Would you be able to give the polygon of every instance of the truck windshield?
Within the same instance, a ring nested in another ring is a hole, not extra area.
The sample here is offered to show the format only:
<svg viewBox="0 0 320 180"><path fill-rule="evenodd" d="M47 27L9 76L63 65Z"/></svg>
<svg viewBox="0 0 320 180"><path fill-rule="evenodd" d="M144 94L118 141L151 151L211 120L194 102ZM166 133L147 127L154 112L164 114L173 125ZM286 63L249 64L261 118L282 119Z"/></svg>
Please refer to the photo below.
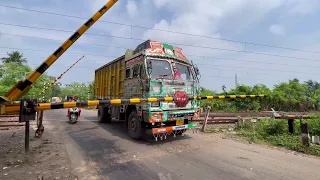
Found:
<svg viewBox="0 0 320 180"><path fill-rule="evenodd" d="M177 81L178 80L188 80L186 81L192 80L194 79L193 75L191 71L190 67L182 64L176 63L175 67L176 66L175 78L176 77L178 77Z"/></svg>
<svg viewBox="0 0 320 180"><path fill-rule="evenodd" d="M151 78L160 79L173 79L172 72L171 66L169 62L165 60L161 60L149 59L147 65L148 65L148 69L150 69L150 76ZM151 66L150 65L151 62ZM149 68L151 67L151 69Z"/></svg>

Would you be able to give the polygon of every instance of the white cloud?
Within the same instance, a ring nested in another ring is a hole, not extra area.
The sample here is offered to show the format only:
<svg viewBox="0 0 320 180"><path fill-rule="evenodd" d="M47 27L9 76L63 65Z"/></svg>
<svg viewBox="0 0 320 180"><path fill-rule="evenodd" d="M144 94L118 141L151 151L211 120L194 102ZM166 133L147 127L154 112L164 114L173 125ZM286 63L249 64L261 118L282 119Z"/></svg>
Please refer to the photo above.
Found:
<svg viewBox="0 0 320 180"><path fill-rule="evenodd" d="M301 9L307 9L306 3L315 0L303 1L295 0L291 2L284 0L278 0L260 1L258 4L251 0L227 1L220 1L202 0L201 3L194 3L190 0L176 0L169 3L165 0L154 0L155 7L164 9L170 13L169 17L165 16L154 24L153 28L199 35L223 38L222 34L225 29L229 31L233 34L241 32L245 33L246 29L250 29L255 28L255 25L264 21L274 11L281 10L285 14L292 13L294 8L300 7ZM277 80L273 77L279 76L283 82L288 78L293 78L293 76L303 79L308 75L301 74L275 72L273 71L263 71L266 75L258 75L260 71L259 68L266 69L271 69L279 67L278 65L255 63L246 63L241 60L268 62L272 61L275 63L292 64L289 62L295 62L300 65L303 60L299 60L274 57L228 51L226 50L244 50L244 44L198 37L173 33L150 30L146 30L143 35L143 39L150 39L181 44L186 44L198 46L204 46L224 49L227 51L207 48L200 48L177 45L178 47L182 47L185 54L192 54L201 56L226 57L230 57L236 59L241 59L238 61L230 61L213 58L210 59L198 57L186 56L198 63L213 63L216 65L205 68L201 68L202 73L206 78L202 79L202 84L210 88L219 87L227 82L228 86L233 86L232 78L225 81L218 80L212 86L212 80L208 75L234 76L238 72L239 78L244 76L255 78L261 78L260 81L267 84L271 87ZM288 53L282 49L281 51L262 47L258 48L247 50L251 51L273 54L281 54L293 57L292 52ZM276 24L269 27L270 32L280 35L285 35L286 31L283 25ZM308 68L290 67L291 71L311 71ZM253 79L240 80L252 86ZM231 68L234 67L250 67L254 69ZM304 57L303 53L296 53L296 56ZM228 71L223 70L224 66L230 66ZM278 69L283 70L287 68L284 66ZM293 46L291 43L288 47ZM301 7L304 3L304 8Z"/></svg>
<svg viewBox="0 0 320 180"><path fill-rule="evenodd" d="M276 0L266 1L259 3L253 3L249 0L235 1L222 1L202 0L201 3L195 3L191 0L176 0L166 4L166 1L154 0L155 6L160 7L165 6L166 9L173 14L172 19L163 19L154 24L153 28L185 33L190 34L195 34L203 36L208 36L220 38L221 36L219 30L221 27L226 28L237 29L237 31L241 31L241 27L246 27L258 21L266 15L271 10L280 6L282 1ZM161 41L192 45L205 46L224 49L243 50L245 45L236 43L192 36L188 36L180 34L164 32L152 30L146 30L143 36L143 39L152 39ZM208 49L189 47L183 47L184 51L189 53L193 52L193 54L208 55L216 54L222 52L212 49Z"/></svg>
<svg viewBox="0 0 320 180"><path fill-rule="evenodd" d="M129 0L127 3L126 8L129 15L129 16L133 17L137 15L137 6L135 1L131 0Z"/></svg>
<svg viewBox="0 0 320 180"><path fill-rule="evenodd" d="M119 23L130 24L198 35L255 42L263 44L267 42L271 45L277 45L278 41L273 41L278 38L275 36L267 40L261 29L270 26L265 22L270 22L270 16L281 12L281 17L273 17L274 22L282 25L273 24L269 29L279 34L286 34L290 30L294 29L297 25L292 23L293 15L298 18L308 13L314 12L319 6L319 0L265 0L258 3L254 0L223 1L203 0L196 3L192 0L120 0L100 20ZM92 46L77 43L80 42L91 43L122 47L135 47L143 41L130 39L151 39L170 43L182 48L187 57L199 64L214 64L214 66L200 66L203 77L200 84L212 89L219 89L224 83L228 87L234 87L234 73L238 74L238 82L252 85L253 81L241 79L243 76L257 78L263 83L270 85L278 82L278 76L281 81L293 76L299 78L304 76L313 77L309 75L290 73L279 73L271 71L262 71L268 75L258 75L262 72L257 68L268 68L288 70L286 66L252 63L247 63L241 60L294 64L304 64L302 60L297 60L228 51L229 50L244 51L244 44L188 35L144 29L116 24L104 23L99 20L87 33L95 33L128 38L127 39L99 36L91 36L86 34L77 41L76 45L71 47L59 61L67 65L83 54L121 56L127 49ZM5 36L0 37L0 45L36 49L48 50L48 52L23 52L33 64L39 64L43 59L36 59L31 57L40 56L46 57L60 45L62 41L69 37L71 33L56 32L21 28L1 28L2 33L10 33L54 39L60 42ZM77 19L34 13L29 14L23 11L0 9L0 13L6 13L0 17L0 21L9 23L69 30L76 30L87 19ZM45 4L31 4L20 0L22 7L66 14L88 18L105 4L107 0L72 0L78 3L67 2L67 4L60 2L49 7ZM304 27L307 32L307 26L299 28L299 33L289 32L295 36L288 40L288 36L281 37L286 41L280 45L298 48L316 44L320 33L311 32L307 34L301 33ZM76 68L63 78L67 81L79 78L84 81L92 80L94 76L92 69L80 69ZM84 67L95 68L117 57L108 58L96 56L87 56L87 59L82 61ZM263 53L278 54L294 56L308 57L310 56L299 53L285 53L281 50L272 50L265 47L250 47L246 44L247 51L258 51ZM236 59L240 60L230 61L217 58L204 58L189 55L209 56ZM63 70L53 67L49 72L53 75L58 75ZM219 78L212 80L209 75L218 76L228 76L233 78L225 79ZM302 71L307 68L289 66L291 71ZM228 68L222 66L247 67L258 69ZM183 44L213 48L202 48L182 45ZM78 53L69 57L69 53ZM316 66L320 66L313 62L309 62ZM320 57L310 57L316 60ZM0 50L4 54L7 50ZM314 71L315 69L305 71Z"/></svg>
<svg viewBox="0 0 320 180"><path fill-rule="evenodd" d="M94 13L98 11L106 2L105 0L90 0L92 1L88 2L88 4L90 8L92 13Z"/></svg>
<svg viewBox="0 0 320 180"><path fill-rule="evenodd" d="M283 26L278 24L273 24L275 25L271 25L269 28L269 31L274 34L277 35L283 35L281 36L285 35L285 30Z"/></svg>
<svg viewBox="0 0 320 180"><path fill-rule="evenodd" d="M318 0L291 0L287 2L287 6L289 9L289 14L307 14L312 13L319 9L320 9L320 1Z"/></svg>
<svg viewBox="0 0 320 180"><path fill-rule="evenodd" d="M154 3L157 8L160 8L164 6L168 3L169 3L170 0L154 0Z"/></svg>

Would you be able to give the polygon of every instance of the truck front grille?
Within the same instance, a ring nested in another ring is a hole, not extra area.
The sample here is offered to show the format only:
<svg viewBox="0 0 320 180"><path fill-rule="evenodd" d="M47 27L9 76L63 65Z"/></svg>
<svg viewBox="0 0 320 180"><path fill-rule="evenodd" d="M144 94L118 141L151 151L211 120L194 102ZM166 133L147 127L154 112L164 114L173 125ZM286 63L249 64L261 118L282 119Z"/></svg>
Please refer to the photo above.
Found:
<svg viewBox="0 0 320 180"><path fill-rule="evenodd" d="M182 118L186 119L195 117L194 116L194 113L185 113L181 114L170 114L168 118L170 121L174 121Z"/></svg>

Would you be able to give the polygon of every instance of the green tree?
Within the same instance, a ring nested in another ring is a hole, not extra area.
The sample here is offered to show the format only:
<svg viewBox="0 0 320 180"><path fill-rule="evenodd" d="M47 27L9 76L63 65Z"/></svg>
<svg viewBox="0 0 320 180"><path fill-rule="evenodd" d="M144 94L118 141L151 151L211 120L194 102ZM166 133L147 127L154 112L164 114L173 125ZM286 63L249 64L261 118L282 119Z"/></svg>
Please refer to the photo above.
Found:
<svg viewBox="0 0 320 180"><path fill-rule="evenodd" d="M23 54L17 51L12 51L14 52L7 53L7 56L9 57L5 57L1 58L2 62L5 63L16 63L20 65L22 64L26 64L27 63L27 59L25 58L24 58Z"/></svg>
<svg viewBox="0 0 320 180"><path fill-rule="evenodd" d="M5 63L2 65L3 75L0 79L0 95L4 95L18 82L25 79L26 75L27 75L34 71L32 68L27 65L15 63L16 62L12 63ZM40 94L43 89L43 85L45 82L49 82L49 78L48 78L47 74L43 74L35 83L33 83L31 90L22 97L27 98L40 98ZM50 98L47 95L46 98Z"/></svg>
<svg viewBox="0 0 320 180"><path fill-rule="evenodd" d="M308 87L304 84L302 84L296 79L293 80L289 80L289 82L284 82L274 86L272 101L273 105L276 109L276 110L287 111L304 111L309 109L310 108L310 104L307 99L306 92Z"/></svg>
<svg viewBox="0 0 320 180"><path fill-rule="evenodd" d="M225 94L226 90L226 86L224 84L222 87L222 90Z"/></svg>
<svg viewBox="0 0 320 180"><path fill-rule="evenodd" d="M24 97L25 98L35 98L39 100L42 100L41 92L42 92L44 88L44 84L47 83L51 82L49 76L45 73L44 73L34 82L31 89ZM52 95L52 89L48 89L45 94L45 100L48 101L51 99Z"/></svg>
<svg viewBox="0 0 320 180"><path fill-rule="evenodd" d="M0 79L0 94L3 95L7 93L18 81L26 79L25 78L26 73L27 73L31 71L31 69L29 66L25 65L20 65L16 63L3 63L2 66L2 76Z"/></svg>
<svg viewBox="0 0 320 180"><path fill-rule="evenodd" d="M307 87L306 92L307 99L312 106L312 107L314 110L318 110L319 108L319 99L320 101L319 97L320 93L319 95L320 84L318 82L310 80L306 81L305 83Z"/></svg>
<svg viewBox="0 0 320 180"><path fill-rule="evenodd" d="M94 81L93 81L91 82L90 82L88 86L90 88L88 89L90 92L89 97L91 100L95 98L94 95Z"/></svg>
<svg viewBox="0 0 320 180"><path fill-rule="evenodd" d="M260 103L259 105L258 99L253 99L247 98L245 99L235 99L231 100L233 101L235 105L237 110L240 111L249 111L253 110L255 111L260 110ZM253 94L252 87L244 85L238 85L235 89L231 89L228 93L231 95L240 94L240 95Z"/></svg>
<svg viewBox="0 0 320 180"><path fill-rule="evenodd" d="M257 101L260 105L260 109L258 110L265 110L270 111L272 107L272 102L271 100L273 96L273 91L266 86L267 85L262 84L258 84L254 86L253 85L251 94L263 94L268 96L266 97L261 98L257 99L253 99L255 100L254 103L257 103Z"/></svg>
<svg viewBox="0 0 320 180"><path fill-rule="evenodd" d="M79 101L84 101L88 100L88 91L90 87L90 84L89 86L83 83L74 82L70 84L70 86L62 88L61 89L61 95L64 100L66 96L77 96ZM84 87L79 87L79 86L83 86Z"/></svg>

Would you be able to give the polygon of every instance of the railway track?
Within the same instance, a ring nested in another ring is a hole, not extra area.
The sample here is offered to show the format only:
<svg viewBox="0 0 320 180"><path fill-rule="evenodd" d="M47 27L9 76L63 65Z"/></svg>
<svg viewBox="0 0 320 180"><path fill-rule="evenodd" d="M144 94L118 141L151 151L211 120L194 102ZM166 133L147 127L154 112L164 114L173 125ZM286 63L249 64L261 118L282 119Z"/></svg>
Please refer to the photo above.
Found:
<svg viewBox="0 0 320 180"><path fill-rule="evenodd" d="M13 115L0 115L0 130L8 130L10 128L23 126L26 124L22 123L19 123L18 116L19 118L19 115L15 115L15 114Z"/></svg>
<svg viewBox="0 0 320 180"><path fill-rule="evenodd" d="M235 124L238 120L239 117L244 120L258 119L265 118L269 118L272 112L270 111L267 111L263 112L216 112L209 113L207 124ZM288 116L293 116L296 118L298 118L304 114L304 117L311 113L301 112L286 112L285 114L290 115ZM205 119L206 113L202 113L200 118L193 120L195 122L199 122L201 125ZM276 116L277 119L279 119L282 117L280 116ZM314 113L317 114L319 114L319 112ZM289 118L284 118L287 119Z"/></svg>
<svg viewBox="0 0 320 180"><path fill-rule="evenodd" d="M234 124L238 121L234 119L224 119L222 120L209 120L208 119L207 124ZM193 120L193 122L200 122L198 123L203 124L203 120Z"/></svg>
<svg viewBox="0 0 320 180"><path fill-rule="evenodd" d="M238 121L238 117L240 117L245 120L264 118L270 117L271 112L234 112L236 113L230 112L211 112L213 113L209 113L209 117L207 123L208 124L234 124ZM9 114L7 115L0 115L0 130L5 130L10 128L13 127L25 126L25 123L19 123L18 118L19 114ZM194 121L192 122L198 122L202 125L204 118L205 120L206 113L202 113L200 118L192 120ZM288 113L288 114L297 115L301 115L305 113L303 112L290 112L292 113ZM304 114L308 115L308 112Z"/></svg>
<svg viewBox="0 0 320 180"><path fill-rule="evenodd" d="M207 124L233 124L237 122L238 122L238 117L213 117L215 118L209 117L207 121ZM246 120L257 119L262 118L266 118L264 117L241 117L241 119ZM198 119L194 119L193 122L200 122L198 123L202 124L205 118L206 117L201 117Z"/></svg>

